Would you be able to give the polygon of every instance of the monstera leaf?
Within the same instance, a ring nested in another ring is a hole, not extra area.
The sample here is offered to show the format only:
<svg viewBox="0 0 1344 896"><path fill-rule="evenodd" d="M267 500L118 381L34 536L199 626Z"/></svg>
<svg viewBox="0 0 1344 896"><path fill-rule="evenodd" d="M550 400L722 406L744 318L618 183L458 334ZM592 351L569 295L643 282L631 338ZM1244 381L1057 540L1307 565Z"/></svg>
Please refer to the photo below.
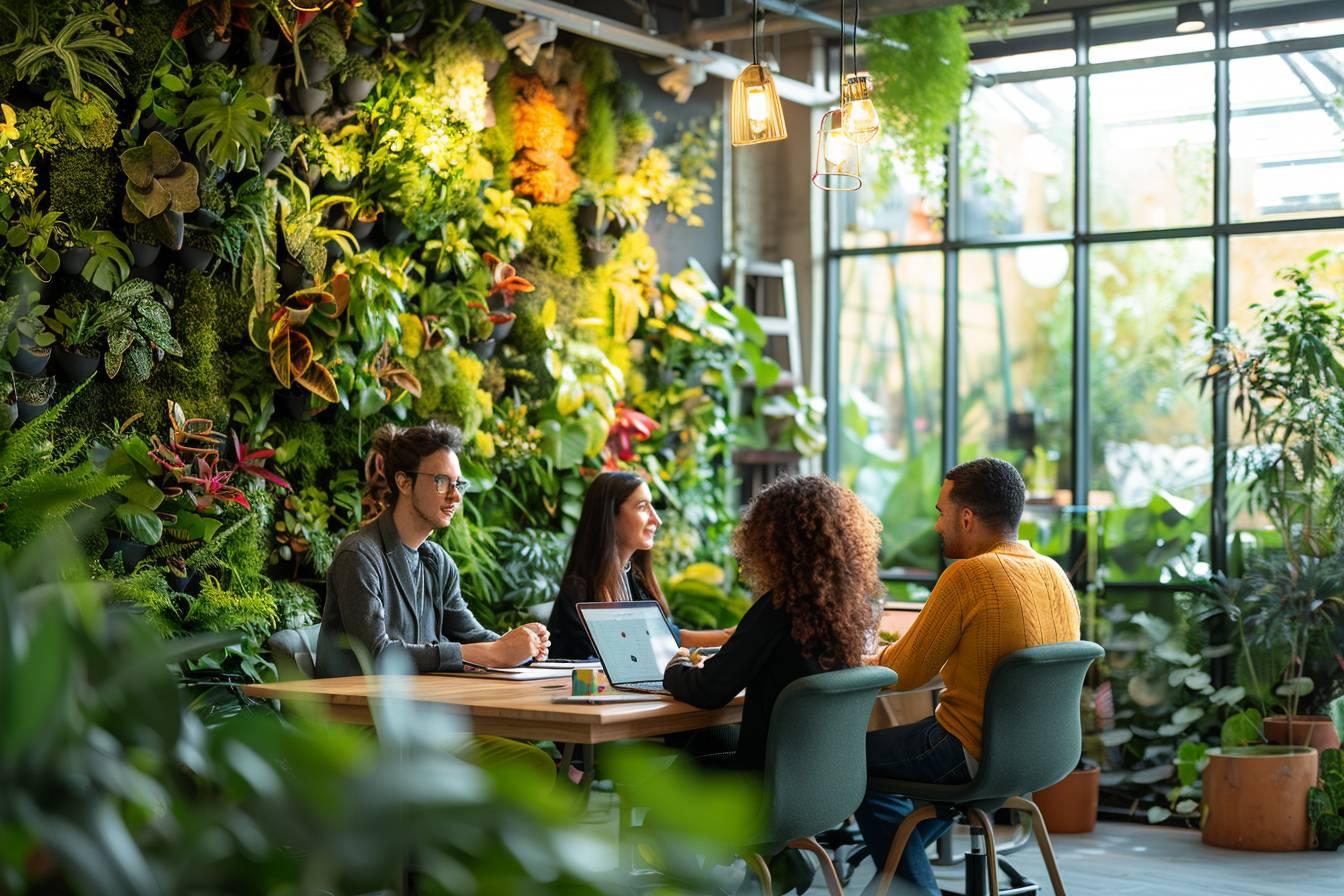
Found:
<svg viewBox="0 0 1344 896"><path fill-rule="evenodd" d="M152 132L143 145L126 150L120 157L121 166L128 179L122 206L122 217L129 224L149 223L159 240L167 247L176 250L181 248L184 234L184 214L200 207L198 191L199 175L193 164L184 162L176 148L158 132Z"/></svg>

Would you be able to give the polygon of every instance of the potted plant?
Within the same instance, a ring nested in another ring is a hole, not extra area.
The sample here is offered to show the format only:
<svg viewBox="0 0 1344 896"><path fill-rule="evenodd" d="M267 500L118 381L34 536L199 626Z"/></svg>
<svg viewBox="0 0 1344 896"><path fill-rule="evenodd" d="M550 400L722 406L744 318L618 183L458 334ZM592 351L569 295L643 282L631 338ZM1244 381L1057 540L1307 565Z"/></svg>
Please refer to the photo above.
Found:
<svg viewBox="0 0 1344 896"><path fill-rule="evenodd" d="M341 97L347 104L356 104L367 98L380 77L380 69L371 59L355 54L350 54L346 58L339 71Z"/></svg>
<svg viewBox="0 0 1344 896"><path fill-rule="evenodd" d="M3 395L3 400L0 404L0 429L6 430L12 427L18 418L18 401L16 391L15 377L11 373L4 381L0 381L0 391Z"/></svg>
<svg viewBox="0 0 1344 896"><path fill-rule="evenodd" d="M181 357L182 349L171 333L171 321L168 311L173 305L173 299L163 288L139 278L134 278L118 287L100 309L94 324L108 332L108 348L104 355L104 369L110 379L115 379L125 370L127 382L141 383L149 377L156 351Z"/></svg>
<svg viewBox="0 0 1344 896"><path fill-rule="evenodd" d="M296 82L293 87L293 97L294 105L304 117L310 118L322 108L327 103L331 96L331 86L329 80L314 80L301 84Z"/></svg>
<svg viewBox="0 0 1344 896"><path fill-rule="evenodd" d="M208 62L222 58L231 46L232 30L235 26L246 31L252 27L248 15L255 4L246 0L192 0L183 11L175 24L172 34L174 40L186 40L187 45L198 58Z"/></svg>
<svg viewBox="0 0 1344 896"><path fill-rule="evenodd" d="M1240 712L1224 726L1223 749L1209 751L1204 777L1204 842L1238 849L1306 849L1311 839L1305 812L1306 791L1316 780L1317 751L1309 747L1262 745L1264 709L1281 706L1292 730L1295 720L1324 696L1344 650L1333 635L1344 611L1340 585L1344 580L1344 520L1337 511L1344 496L1337 464L1344 451L1344 341L1344 319L1334 300L1314 284L1331 252L1310 255L1304 266L1279 272L1291 286L1275 291L1276 301L1259 308L1255 332L1248 337L1231 327L1219 331L1205 321L1204 334L1208 349L1199 385L1229 392L1250 446L1237 453L1232 469L1248 484L1253 509L1263 514L1273 530L1267 545L1251 557L1241 578L1214 581L1214 608L1231 622L1237 634L1239 682L1259 707ZM1247 812L1260 823L1247 823Z"/></svg>
<svg viewBox="0 0 1344 896"><path fill-rule="evenodd" d="M0 218L0 233L10 250L19 255L29 272L43 285L47 284L60 267L61 261L58 251L59 239L66 234L65 224L61 221L59 212L41 210L40 204L46 194L38 194L12 223Z"/></svg>
<svg viewBox="0 0 1344 896"><path fill-rule="evenodd" d="M308 84L323 81L344 62L347 56L346 40L340 29L331 16L318 16L300 32L296 44L296 59L299 63L298 67L302 80Z"/></svg>
<svg viewBox="0 0 1344 896"><path fill-rule="evenodd" d="M201 207L198 191L199 173L194 166L183 161L177 149L158 132L152 132L142 146L130 148L120 155L121 166L128 179L122 206L122 218L131 225L147 224L147 233L153 234L157 242L176 251L183 243L185 214ZM137 252L137 264L141 258Z"/></svg>
<svg viewBox="0 0 1344 896"><path fill-rule="evenodd" d="M103 332L98 325L98 315L92 303L68 295L61 305L53 309L47 320L48 327L59 337L55 355L56 362L69 381L77 383L85 381L97 371L101 358L101 353L93 342Z"/></svg>
<svg viewBox="0 0 1344 896"><path fill-rule="evenodd" d="M23 422L31 421L46 411L55 390L55 378L51 376L31 377L20 376L15 379L15 390L18 406L18 419Z"/></svg>
<svg viewBox="0 0 1344 896"><path fill-rule="evenodd" d="M271 128L263 145L261 158L258 166L259 172L263 177L270 175L289 153L296 135L293 125L285 116L277 115L272 119Z"/></svg>
<svg viewBox="0 0 1344 896"><path fill-rule="evenodd" d="M43 318L49 307L22 299L10 299L14 303L12 320L6 339L6 346L14 370L26 376L35 377L43 374L49 362L56 336L48 331L46 322Z"/></svg>

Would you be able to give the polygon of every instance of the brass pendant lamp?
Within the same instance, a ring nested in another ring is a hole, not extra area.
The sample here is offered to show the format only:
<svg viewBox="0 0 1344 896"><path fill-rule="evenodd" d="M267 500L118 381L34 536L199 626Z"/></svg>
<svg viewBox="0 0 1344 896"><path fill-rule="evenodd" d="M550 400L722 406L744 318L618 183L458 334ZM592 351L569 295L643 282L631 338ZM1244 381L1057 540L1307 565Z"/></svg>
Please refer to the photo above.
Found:
<svg viewBox="0 0 1344 896"><path fill-rule="evenodd" d="M758 0L753 0L752 61L734 81L731 100L731 141L733 146L745 146L782 140L787 137L787 130L775 82L768 68L760 63L758 36L763 20Z"/></svg>
<svg viewBox="0 0 1344 896"><path fill-rule="evenodd" d="M862 186L860 167L861 158L860 147L846 132L845 106L827 110L822 117L817 131L814 168L811 179L812 184L823 191L834 192L845 192L857 190ZM846 82L844 75L843 0L840 15L842 26L840 54L840 80L843 86Z"/></svg>

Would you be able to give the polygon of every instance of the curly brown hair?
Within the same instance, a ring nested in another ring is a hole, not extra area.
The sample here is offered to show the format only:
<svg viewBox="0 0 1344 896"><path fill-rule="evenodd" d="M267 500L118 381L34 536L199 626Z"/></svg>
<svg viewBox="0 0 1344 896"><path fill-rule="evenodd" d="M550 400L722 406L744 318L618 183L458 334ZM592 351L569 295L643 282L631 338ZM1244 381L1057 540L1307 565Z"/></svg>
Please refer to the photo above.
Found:
<svg viewBox="0 0 1344 896"><path fill-rule="evenodd" d="M769 592L774 605L791 616L791 636L802 646L804 655L816 660L825 670L853 666L861 661L866 629L871 623L868 599L884 591L878 576L878 553L882 524L849 489L821 476L787 476L774 480L751 501L733 535L733 546L743 579L759 593Z"/></svg>

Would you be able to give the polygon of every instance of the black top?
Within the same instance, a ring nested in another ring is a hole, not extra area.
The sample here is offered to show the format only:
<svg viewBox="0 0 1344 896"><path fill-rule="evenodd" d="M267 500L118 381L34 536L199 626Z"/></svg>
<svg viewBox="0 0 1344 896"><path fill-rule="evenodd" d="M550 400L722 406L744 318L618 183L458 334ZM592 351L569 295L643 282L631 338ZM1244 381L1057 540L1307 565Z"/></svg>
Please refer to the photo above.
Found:
<svg viewBox="0 0 1344 896"><path fill-rule="evenodd" d="M481 627L461 596L459 570L441 546L428 540L413 551L400 541L390 511L371 524L342 540L327 575L327 593L318 640L315 672L318 677L357 675L362 671L349 643L357 644L376 662L386 650L404 651L418 672L462 671L461 644L496 640L499 636Z"/></svg>
<svg viewBox="0 0 1344 896"><path fill-rule="evenodd" d="M547 626L550 636L549 659L585 660L596 657L596 653L577 611L577 603L598 601L584 579L570 575L563 580ZM639 572L633 568L626 573L632 600L656 600L645 586ZM673 632L679 637L679 633L674 625Z"/></svg>
<svg viewBox="0 0 1344 896"><path fill-rule="evenodd" d="M668 667L662 682L674 697L702 708L717 708L725 705L745 687L746 693L735 765L744 769L761 769L764 765L767 739L774 704L783 688L797 679L824 671L815 660L803 657L803 649L790 633L790 616L775 606L768 591L756 601L743 617L732 636L717 654L708 658L701 669L687 663Z"/></svg>

